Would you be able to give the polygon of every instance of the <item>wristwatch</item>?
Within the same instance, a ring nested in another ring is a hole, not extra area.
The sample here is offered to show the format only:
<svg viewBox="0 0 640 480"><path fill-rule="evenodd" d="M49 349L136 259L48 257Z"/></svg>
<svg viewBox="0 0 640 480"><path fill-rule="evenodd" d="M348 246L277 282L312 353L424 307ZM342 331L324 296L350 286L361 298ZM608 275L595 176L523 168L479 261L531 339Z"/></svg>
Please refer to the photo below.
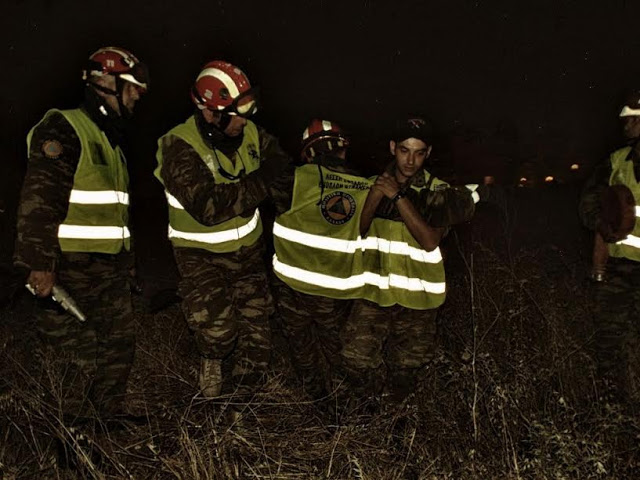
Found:
<svg viewBox="0 0 640 480"><path fill-rule="evenodd" d="M407 196L407 195L406 191L402 190L399 190L391 199L391 200L393 203L397 203L398 200Z"/></svg>

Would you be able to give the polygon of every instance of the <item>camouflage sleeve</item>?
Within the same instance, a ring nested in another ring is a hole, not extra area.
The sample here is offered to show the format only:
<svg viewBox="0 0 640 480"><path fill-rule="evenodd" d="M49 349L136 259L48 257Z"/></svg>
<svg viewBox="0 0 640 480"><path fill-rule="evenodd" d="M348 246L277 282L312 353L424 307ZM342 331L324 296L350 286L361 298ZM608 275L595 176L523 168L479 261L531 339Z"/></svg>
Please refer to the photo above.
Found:
<svg viewBox="0 0 640 480"><path fill-rule="evenodd" d="M199 155L190 145L180 138L171 135L165 137L161 146L164 158L161 173L166 189L175 197L190 215L203 225L213 225L221 223L242 214L246 216L253 212L267 195L267 188L264 180L259 173L260 169L243 177L237 183L221 184L216 183L212 174Z"/></svg>
<svg viewBox="0 0 640 480"><path fill-rule="evenodd" d="M274 203L277 216L289 210L291 206L293 191L295 167L291 158L281 147L277 139L262 128L258 127L260 138L260 148L262 160L261 173L268 187L268 193Z"/></svg>
<svg viewBox="0 0 640 480"><path fill-rule="evenodd" d="M412 200L429 226L436 227L446 227L451 226L471 220L475 211L475 204L472 196L472 192L464 186L452 186L446 185L446 187L434 190L423 190L419 192L417 200Z"/></svg>
<svg viewBox="0 0 640 480"><path fill-rule="evenodd" d="M16 246L14 256L15 263L36 271L53 271L60 251L57 235L59 225L64 221L68 208L70 192L73 185L73 179L81 153L81 145L74 129L60 113L50 114L34 131L28 153L29 159L18 210Z"/></svg>
<svg viewBox="0 0 640 480"><path fill-rule="evenodd" d="M595 169L583 188L579 204L579 214L584 225L591 230L595 230L600 217L601 203L601 198L604 191L608 186L612 170L611 164L609 158L605 162L601 162Z"/></svg>
<svg viewBox="0 0 640 480"><path fill-rule="evenodd" d="M471 193L466 187L450 186L446 185L446 188L434 190L425 189L418 192L412 189L407 189L407 197L412 203L430 227L447 227L468 221L472 218L475 211L475 205ZM381 200L375 216L396 221L403 221L394 202L385 197Z"/></svg>

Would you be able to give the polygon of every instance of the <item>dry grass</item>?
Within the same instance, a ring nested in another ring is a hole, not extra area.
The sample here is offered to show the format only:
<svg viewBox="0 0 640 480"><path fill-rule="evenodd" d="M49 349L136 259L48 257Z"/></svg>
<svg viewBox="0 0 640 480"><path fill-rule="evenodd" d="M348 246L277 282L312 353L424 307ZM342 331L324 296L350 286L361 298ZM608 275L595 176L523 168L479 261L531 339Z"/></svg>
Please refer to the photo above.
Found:
<svg viewBox="0 0 640 480"><path fill-rule="evenodd" d="M421 375L416 395L400 406L386 405L383 398L374 410L364 405L340 405L338 418L307 399L296 386L281 339L277 343L272 371L264 389L249 399L230 394L211 402L197 397L195 347L176 305L157 314L138 314L139 345L129 389L128 408L143 421L123 421L116 427L94 421L73 432L61 414L64 393L59 389L61 366L52 359L44 370L31 360L33 340L29 298L4 309L0 333L2 381L0 388L0 470L4 478L285 479L501 479L640 478L640 424L637 386L631 402L622 404L609 400L596 384L590 342L593 331L589 285L584 280L584 241L578 228L561 235L547 229L545 242L532 235L543 227L569 217L567 212L549 211L541 221L529 222L526 201L502 220L488 209L469 227L448 238L450 295L440 317L442 347L434 363ZM60 469L55 446L65 444L77 464L76 469ZM640 370L636 353L630 373L636 379ZM489 234L483 225L494 225Z"/></svg>

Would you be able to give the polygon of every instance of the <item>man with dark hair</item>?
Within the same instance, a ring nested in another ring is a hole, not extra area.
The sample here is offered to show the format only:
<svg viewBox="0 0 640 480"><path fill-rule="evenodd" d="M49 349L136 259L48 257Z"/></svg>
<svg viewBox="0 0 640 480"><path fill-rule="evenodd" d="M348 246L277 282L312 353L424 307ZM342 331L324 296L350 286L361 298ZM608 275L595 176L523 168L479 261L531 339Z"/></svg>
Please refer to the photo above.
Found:
<svg viewBox="0 0 640 480"><path fill-rule="evenodd" d="M375 240L376 248L366 250L364 262L375 267L370 283L371 288L361 300L356 300L348 320L342 332L342 362L351 391L357 395L379 394L384 390L386 377L388 389L394 399L400 400L413 391L416 373L431 360L436 348L436 309L444 302L446 289L443 261L438 245L449 226L470 220L474 212L474 203L479 200L479 193L474 188L452 187L435 177L425 169L425 162L431 154L433 142L433 129L423 118L410 118L397 123L388 146L394 159L380 176L375 177L360 219L360 231L364 242Z"/></svg>
<svg viewBox="0 0 640 480"><path fill-rule="evenodd" d="M75 300L87 319L83 322L58 308L54 302L42 302L46 307L37 311L38 328L44 339L54 347L58 355L70 357L63 383L79 378L74 366L87 375L89 384L88 398L99 412L107 415L119 411L126 389L126 384L133 361L135 340L128 277L132 263L128 222L128 178L126 161L121 148L126 122L132 115L136 102L147 89L149 79L144 65L131 53L121 48L105 47L90 56L83 78L86 82L85 102L79 108L71 110L49 110L27 136L29 160L18 212L17 241L14 255L16 264L29 269L28 284L40 298L48 297L57 284L62 285ZM73 390L69 413L86 414L84 395Z"/></svg>

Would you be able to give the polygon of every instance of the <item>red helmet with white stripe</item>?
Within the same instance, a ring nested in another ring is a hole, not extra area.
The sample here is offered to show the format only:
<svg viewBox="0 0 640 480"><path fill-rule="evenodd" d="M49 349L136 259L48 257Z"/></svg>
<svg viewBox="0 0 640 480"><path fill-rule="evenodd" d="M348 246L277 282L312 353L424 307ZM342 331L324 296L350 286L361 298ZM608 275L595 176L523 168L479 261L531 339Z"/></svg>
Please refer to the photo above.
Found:
<svg viewBox="0 0 640 480"><path fill-rule="evenodd" d="M191 98L198 108L246 117L253 115L258 110L256 89L252 88L248 78L238 67L223 61L211 61L205 65L197 77L191 92Z"/></svg>
<svg viewBox="0 0 640 480"><path fill-rule="evenodd" d="M313 119L303 133L302 138L302 156L309 162L317 155L324 153L328 153L349 146L349 140L341 128L336 123L327 120Z"/></svg>
<svg viewBox="0 0 640 480"><path fill-rule="evenodd" d="M87 80L92 76L96 76L111 75L134 84L144 91L148 90L149 82L149 76L146 66L142 63L130 52L125 49L117 47L102 47L90 56L86 67L83 72L83 80Z"/></svg>

